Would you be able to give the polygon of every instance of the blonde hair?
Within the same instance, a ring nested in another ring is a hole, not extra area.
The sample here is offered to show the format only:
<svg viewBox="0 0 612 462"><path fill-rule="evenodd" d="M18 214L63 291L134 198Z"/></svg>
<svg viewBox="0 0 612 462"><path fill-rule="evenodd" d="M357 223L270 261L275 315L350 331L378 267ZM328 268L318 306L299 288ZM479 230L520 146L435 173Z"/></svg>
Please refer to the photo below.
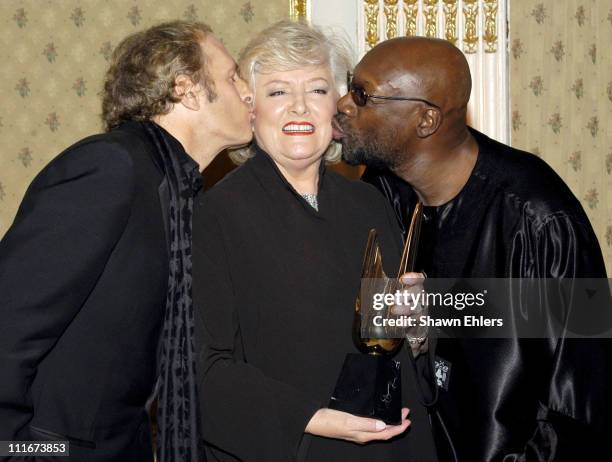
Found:
<svg viewBox="0 0 612 462"><path fill-rule="evenodd" d="M261 32L247 44L240 54L239 65L241 76L248 81L253 90L255 86L255 81L257 74L300 69L308 66L329 65L337 93L341 96L346 90L346 74L352 67L352 52L347 40L339 35L330 31L325 33L320 29L304 22L297 22L284 20L276 23ZM341 145L333 140L323 156L324 160L329 163L334 163L339 161L341 157ZM251 147L229 151L229 155L234 163L241 164L254 155Z"/></svg>

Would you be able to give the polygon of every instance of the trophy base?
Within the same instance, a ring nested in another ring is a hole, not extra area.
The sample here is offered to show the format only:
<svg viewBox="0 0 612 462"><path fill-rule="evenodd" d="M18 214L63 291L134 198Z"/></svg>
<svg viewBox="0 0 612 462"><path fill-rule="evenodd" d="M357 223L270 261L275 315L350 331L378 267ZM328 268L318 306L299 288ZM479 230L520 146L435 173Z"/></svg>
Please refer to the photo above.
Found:
<svg viewBox="0 0 612 462"><path fill-rule="evenodd" d="M401 385L400 364L388 357L376 355L349 353L346 357L345 361L329 404L329 408L346 412L359 416L373 418L381 420L390 425L396 425L401 423Z"/></svg>

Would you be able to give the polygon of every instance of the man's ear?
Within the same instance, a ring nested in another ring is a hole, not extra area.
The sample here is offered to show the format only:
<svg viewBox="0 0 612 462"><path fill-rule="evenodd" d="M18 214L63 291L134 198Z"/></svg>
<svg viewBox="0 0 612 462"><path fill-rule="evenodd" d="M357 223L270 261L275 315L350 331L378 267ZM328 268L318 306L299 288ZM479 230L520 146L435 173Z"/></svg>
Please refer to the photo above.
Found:
<svg viewBox="0 0 612 462"><path fill-rule="evenodd" d="M436 132L440 126L442 122L442 115L441 111L436 108L429 107L422 113L421 118L417 127L417 135L421 138L425 138L430 136Z"/></svg>
<svg viewBox="0 0 612 462"><path fill-rule="evenodd" d="M180 99L179 105L180 104L190 110L198 111L200 108L199 91L199 85L195 85L190 77L185 75L179 75L175 80L175 86L174 88L175 96Z"/></svg>

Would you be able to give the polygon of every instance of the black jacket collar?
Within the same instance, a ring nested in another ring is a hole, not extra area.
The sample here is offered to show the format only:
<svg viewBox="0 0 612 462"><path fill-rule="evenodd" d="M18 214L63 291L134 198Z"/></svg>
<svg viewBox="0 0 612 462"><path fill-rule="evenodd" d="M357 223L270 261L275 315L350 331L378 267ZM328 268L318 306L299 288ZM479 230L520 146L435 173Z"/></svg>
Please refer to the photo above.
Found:
<svg viewBox="0 0 612 462"><path fill-rule="evenodd" d="M320 208L326 205L321 203L326 201L321 199L324 197L325 187L324 183L326 170L325 161L321 160L319 168L318 190L319 204L319 211L315 210L287 180L269 154L262 149L254 142L252 148L255 155L250 159L246 163L252 170L264 188L268 191L273 194L283 190L292 195L300 202L309 213L319 217Z"/></svg>

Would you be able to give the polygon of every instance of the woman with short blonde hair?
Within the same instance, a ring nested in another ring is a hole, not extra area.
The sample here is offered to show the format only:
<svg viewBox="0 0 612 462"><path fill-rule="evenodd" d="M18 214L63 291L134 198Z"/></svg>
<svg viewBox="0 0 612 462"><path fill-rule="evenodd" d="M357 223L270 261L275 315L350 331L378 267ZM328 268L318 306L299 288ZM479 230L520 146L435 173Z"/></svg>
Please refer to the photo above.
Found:
<svg viewBox="0 0 612 462"><path fill-rule="evenodd" d="M239 60L240 74L250 85L254 90L257 77L273 71L289 71L309 66L326 65L330 67L335 87L338 97L346 92L346 75L352 68L353 57L350 45L343 37L330 31L326 33L319 29L300 22L282 21L263 31L258 35L242 50ZM333 141L323 156L326 163L336 163L340 161L342 153L341 144ZM255 154L249 147L230 151L229 155L233 162L240 165Z"/></svg>
<svg viewBox="0 0 612 462"><path fill-rule="evenodd" d="M325 168L327 162L339 159L338 152L330 153L337 99L350 62L348 50L336 39L328 39L321 31L306 24L283 21L272 26L251 41L239 59L243 77L251 83L254 98L252 126L255 138L248 154L239 154L240 166L208 191L194 210L193 287L196 310L196 336L200 345L198 372L201 397L202 431L210 461L288 462L293 460L387 462L412 459L414 448L404 433L410 423L405 408L396 426L372 418L356 416L327 407L346 354L355 351L352 334L355 299L359 292L362 258L370 229L377 228L388 274L398 270L402 236L391 207L372 185L347 179ZM396 358L404 363L401 382L409 384L409 355L404 348Z"/></svg>

